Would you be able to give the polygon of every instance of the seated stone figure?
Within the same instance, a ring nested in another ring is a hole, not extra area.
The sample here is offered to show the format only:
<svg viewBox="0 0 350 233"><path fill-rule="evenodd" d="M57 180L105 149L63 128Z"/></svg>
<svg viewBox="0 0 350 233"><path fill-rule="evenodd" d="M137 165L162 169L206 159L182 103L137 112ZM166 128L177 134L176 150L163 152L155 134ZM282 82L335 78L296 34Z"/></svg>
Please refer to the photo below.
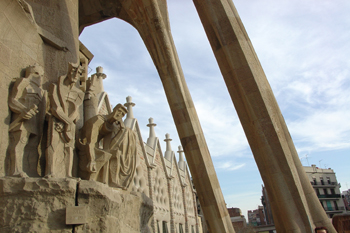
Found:
<svg viewBox="0 0 350 233"><path fill-rule="evenodd" d="M24 177L29 175L23 170L26 170L32 176L37 176L36 168L39 155L38 150L38 146L42 135L46 106L46 93L42 88L42 80L44 73L43 67L37 65L26 67L25 77L17 79L10 92L9 99L9 106L12 112L12 120L9 129L10 141L9 145L10 163L10 175ZM28 157L24 158L25 153Z"/></svg>
<svg viewBox="0 0 350 233"><path fill-rule="evenodd" d="M67 75L59 77L58 82L51 85L49 90L50 108L50 112L48 129L48 145L46 151L46 171L45 173L46 177L57 177L61 178L66 177L71 177L72 175L73 158L75 145L76 126L76 122L79 112L79 107L83 102L84 96L84 92L78 88L78 82L82 74L82 67L78 64L69 63L69 66Z"/></svg>
<svg viewBox="0 0 350 233"><path fill-rule="evenodd" d="M123 105L119 104L113 109L113 112L107 115L96 115L85 122L81 132L82 138L78 143L80 164L79 165L80 171L79 176L85 179L99 181L109 185L109 186L127 189L134 175L136 164L136 136L134 132L128 128L125 127L122 119L127 111Z"/></svg>

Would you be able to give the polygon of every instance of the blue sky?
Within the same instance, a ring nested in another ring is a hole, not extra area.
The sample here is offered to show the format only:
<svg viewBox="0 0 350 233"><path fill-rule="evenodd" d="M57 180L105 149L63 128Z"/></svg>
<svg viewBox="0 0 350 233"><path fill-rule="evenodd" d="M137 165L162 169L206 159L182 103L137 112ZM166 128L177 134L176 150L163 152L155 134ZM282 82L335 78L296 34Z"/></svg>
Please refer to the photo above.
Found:
<svg viewBox="0 0 350 233"><path fill-rule="evenodd" d="M315 163L318 167L334 169L342 190L350 189L350 55L350 19L347 14L350 10L350 1L346 0L305 1L301 0L278 1L272 0L233 0L235 5L256 51L284 117L304 167ZM188 86L196 108L215 167L226 202L228 207L239 207L246 217L248 209L256 209L260 202L262 180L219 69L193 3L189 0L168 0L168 7L173 37ZM95 56L90 65L90 75L94 73L97 66L102 66L108 78L104 80L104 86L109 95L112 104L125 103L126 96L132 96L135 105L133 114L140 124L143 140L146 141L148 136L148 118L152 117L157 125L155 131L162 143L162 149L165 150L165 134L169 133L172 139L172 148L175 152L180 143L160 79L153 63L137 31L131 26L119 19L112 19L85 29L79 38Z"/></svg>

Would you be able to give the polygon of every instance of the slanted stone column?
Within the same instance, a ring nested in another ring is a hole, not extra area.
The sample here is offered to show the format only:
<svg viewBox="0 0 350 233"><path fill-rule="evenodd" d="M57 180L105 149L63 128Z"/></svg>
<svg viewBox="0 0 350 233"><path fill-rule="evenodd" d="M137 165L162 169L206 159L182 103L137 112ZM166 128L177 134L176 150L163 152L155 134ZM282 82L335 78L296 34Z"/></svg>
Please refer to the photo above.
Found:
<svg viewBox="0 0 350 233"><path fill-rule="evenodd" d="M270 199L277 232L313 232L314 226L326 226L330 232L335 232L307 178L299 159L286 125L270 86L238 14L231 0L194 0L194 2L227 86L251 148Z"/></svg>
<svg viewBox="0 0 350 233"><path fill-rule="evenodd" d="M224 233L234 232L230 218L227 211L224 199L214 167L195 108L184 77L170 30L166 1L160 0L130 1L121 2L122 8L118 17L122 18L129 22L137 29L145 44L153 60L161 79L167 98L187 160L200 201L207 224L211 232ZM124 9L126 14L121 14Z"/></svg>
<svg viewBox="0 0 350 233"><path fill-rule="evenodd" d="M232 225L214 167L198 118L191 96L189 92L179 60L170 30L170 26L167 8L167 4L165 0L146 0L140 1L127 0L123 1L114 1L107 4L95 4L95 1L79 1L79 20L80 32L87 26L114 17L120 18L134 26L138 31L144 42L152 58L161 79L180 139L182 144L193 179L203 210L208 226L212 232L234 232Z"/></svg>

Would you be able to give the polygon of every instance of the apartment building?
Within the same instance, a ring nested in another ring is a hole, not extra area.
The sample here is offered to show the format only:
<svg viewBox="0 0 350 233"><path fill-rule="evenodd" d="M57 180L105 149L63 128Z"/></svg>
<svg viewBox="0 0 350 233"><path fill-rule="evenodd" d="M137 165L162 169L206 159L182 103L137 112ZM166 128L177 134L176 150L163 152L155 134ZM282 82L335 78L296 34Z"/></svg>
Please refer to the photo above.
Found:
<svg viewBox="0 0 350 233"><path fill-rule="evenodd" d="M335 173L332 168L325 169L316 167L316 165L312 165L310 166L304 166L305 171L308 176L311 183L319 199L321 204L329 217L332 218L334 214L346 213L345 206L341 196L340 189L340 185L337 181Z"/></svg>

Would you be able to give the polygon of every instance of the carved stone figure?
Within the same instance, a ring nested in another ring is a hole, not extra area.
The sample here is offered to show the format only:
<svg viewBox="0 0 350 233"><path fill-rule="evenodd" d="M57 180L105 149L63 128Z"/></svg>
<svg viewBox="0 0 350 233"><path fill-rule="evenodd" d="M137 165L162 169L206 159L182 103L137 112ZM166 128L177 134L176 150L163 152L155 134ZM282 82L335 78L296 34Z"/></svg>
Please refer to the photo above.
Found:
<svg viewBox="0 0 350 233"><path fill-rule="evenodd" d="M82 67L76 64L69 63L69 66L67 75L59 77L57 84L52 84L49 90L50 108L48 140L48 146L46 150L46 171L45 173L46 177L71 177L72 175L73 156L75 144L75 135L76 127L75 123L79 113L78 109L83 102L84 96L84 92L77 87L77 83L82 73Z"/></svg>
<svg viewBox="0 0 350 233"><path fill-rule="evenodd" d="M136 134L129 128L125 127L124 123L121 122L119 131L113 137L110 144L110 151L112 155L109 163L110 178L109 185L113 187L117 187L125 189L129 186L133 178L135 172L136 164L136 152L137 154L136 145Z"/></svg>
<svg viewBox="0 0 350 233"><path fill-rule="evenodd" d="M24 171L24 154L27 153L29 157L25 159L30 163L26 165L32 167L27 170L36 171L36 168L38 156L38 146L42 135L46 106L46 99L45 97L46 93L42 88L42 80L44 73L43 67L37 65L26 67L25 76L16 80L10 92L9 99L9 106L12 112L12 121L9 127L10 142L9 147L9 151L11 163L10 168L10 175L15 176L26 177L27 175ZM30 146L25 150L27 145Z"/></svg>
<svg viewBox="0 0 350 233"><path fill-rule="evenodd" d="M126 108L119 103L108 116L97 115L86 121L82 129L82 139L78 144L80 160L79 166L81 170L80 175L83 179L100 181L114 187L126 189L129 185L134 175L136 164L136 137L135 133L124 125L122 118L127 112Z"/></svg>

